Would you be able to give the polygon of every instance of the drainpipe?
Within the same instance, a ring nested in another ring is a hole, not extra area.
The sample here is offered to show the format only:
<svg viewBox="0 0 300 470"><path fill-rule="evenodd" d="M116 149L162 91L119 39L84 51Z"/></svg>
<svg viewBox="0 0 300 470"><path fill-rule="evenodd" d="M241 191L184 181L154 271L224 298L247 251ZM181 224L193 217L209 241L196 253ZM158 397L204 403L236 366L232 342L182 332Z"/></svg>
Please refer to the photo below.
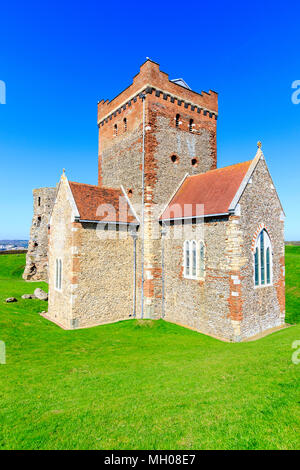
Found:
<svg viewBox="0 0 300 470"><path fill-rule="evenodd" d="M165 272L164 253L164 248L165 248L164 244L165 236L167 233L166 227L164 223L162 223L161 238L161 243L162 247L161 251L162 261L162 318L166 317L165 316Z"/></svg>
<svg viewBox="0 0 300 470"><path fill-rule="evenodd" d="M132 231L130 234L132 236L133 242L133 266L133 317L136 318L136 249L137 233Z"/></svg>
<svg viewBox="0 0 300 470"><path fill-rule="evenodd" d="M145 101L146 95L142 93L140 96L143 102L143 119L142 142L142 229L141 252L141 307L141 317L143 320L144 314L144 217L144 213L145 191Z"/></svg>

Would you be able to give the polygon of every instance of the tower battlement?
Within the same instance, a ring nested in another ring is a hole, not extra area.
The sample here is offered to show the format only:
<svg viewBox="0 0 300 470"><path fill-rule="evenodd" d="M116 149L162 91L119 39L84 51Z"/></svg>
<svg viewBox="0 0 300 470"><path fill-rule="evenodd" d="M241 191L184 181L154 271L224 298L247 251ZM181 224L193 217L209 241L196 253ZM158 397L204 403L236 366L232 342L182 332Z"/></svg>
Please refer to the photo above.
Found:
<svg viewBox="0 0 300 470"><path fill-rule="evenodd" d="M132 100L137 100L142 92L150 93L155 92L159 97L161 93L166 100L176 104L180 103L187 107L191 107L199 109L199 113L203 112L212 114L216 118L218 114L218 94L211 90L208 92L202 91L199 93L192 90L181 85L177 82L170 80L167 73L160 71L159 65L149 59L140 66L140 71L133 79L133 83L124 90L118 95L110 101L102 99L98 104L98 125L102 125L112 118L112 114L116 115L127 108Z"/></svg>

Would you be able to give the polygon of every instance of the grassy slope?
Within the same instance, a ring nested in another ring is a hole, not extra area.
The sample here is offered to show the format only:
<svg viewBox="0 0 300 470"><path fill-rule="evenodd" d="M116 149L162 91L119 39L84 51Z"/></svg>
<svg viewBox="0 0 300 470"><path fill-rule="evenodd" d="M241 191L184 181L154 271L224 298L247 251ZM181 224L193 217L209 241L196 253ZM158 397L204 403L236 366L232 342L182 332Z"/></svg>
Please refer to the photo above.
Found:
<svg viewBox="0 0 300 470"><path fill-rule="evenodd" d="M20 301L14 304L3 304L3 298L13 295L19 298L24 293L29 293L42 284L26 283L19 278L24 260L24 255L3 255L0 259L0 338L7 343L7 365L0 365L0 448L44 449L48 448L175 449L230 449L299 448L299 367L291 362L291 343L300 337L300 325L273 334L256 342L229 344L162 321L141 323L132 321L75 331L64 331L36 314L45 308L45 303L35 300ZM300 247L287 247L287 298L288 320L295 322L299 311Z"/></svg>

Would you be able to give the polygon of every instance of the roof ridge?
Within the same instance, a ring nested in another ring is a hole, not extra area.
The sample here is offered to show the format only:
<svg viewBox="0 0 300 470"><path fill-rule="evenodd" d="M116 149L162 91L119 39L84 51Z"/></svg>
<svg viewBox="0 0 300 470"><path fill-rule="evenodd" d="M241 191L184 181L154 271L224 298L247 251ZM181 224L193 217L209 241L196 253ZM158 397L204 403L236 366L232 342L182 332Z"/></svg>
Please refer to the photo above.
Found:
<svg viewBox="0 0 300 470"><path fill-rule="evenodd" d="M245 161L233 164L232 165L228 165L224 167L218 168L216 168L212 170L208 170L208 171L196 174L190 175L187 177L193 177L202 175L219 171L229 168L231 168L240 165L252 162L254 160L249 160Z"/></svg>
<svg viewBox="0 0 300 470"><path fill-rule="evenodd" d="M99 187L96 185L94 185L86 183L82 183L73 181L69 181L69 183L80 185L90 186Z"/></svg>
<svg viewBox="0 0 300 470"><path fill-rule="evenodd" d="M94 185L86 183L82 183L71 181L69 181L69 183L78 185L94 187L94 188L107 190L107 189L115 191L117 191L121 192L122 191L118 188L114 188L106 186L102 186Z"/></svg>

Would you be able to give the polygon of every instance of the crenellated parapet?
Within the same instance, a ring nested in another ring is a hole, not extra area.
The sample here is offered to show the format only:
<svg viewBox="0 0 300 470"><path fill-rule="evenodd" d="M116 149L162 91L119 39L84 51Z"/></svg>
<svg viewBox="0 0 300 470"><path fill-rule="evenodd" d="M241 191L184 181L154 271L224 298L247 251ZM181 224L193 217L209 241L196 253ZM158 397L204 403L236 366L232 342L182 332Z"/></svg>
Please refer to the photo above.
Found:
<svg viewBox="0 0 300 470"><path fill-rule="evenodd" d="M169 79L169 75L159 70L159 64L148 59L140 68L140 72L134 78L132 84L112 100L102 100L98 102L98 126L103 126L110 120L130 107L140 99L144 93L148 94L152 94L172 103L176 106L181 106L185 109L208 117L216 120L218 115L218 94L213 91L198 93L175 82Z"/></svg>

